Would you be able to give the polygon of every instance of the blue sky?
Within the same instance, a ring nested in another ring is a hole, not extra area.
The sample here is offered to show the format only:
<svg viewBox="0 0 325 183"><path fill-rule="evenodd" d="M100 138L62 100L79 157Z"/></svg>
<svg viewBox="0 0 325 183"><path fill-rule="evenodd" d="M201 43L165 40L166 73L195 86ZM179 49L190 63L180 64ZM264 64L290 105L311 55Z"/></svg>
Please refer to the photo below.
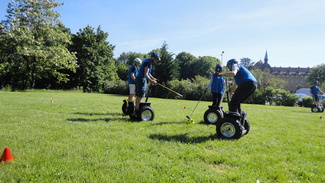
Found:
<svg viewBox="0 0 325 183"><path fill-rule="evenodd" d="M196 56L213 56L221 59L221 52L224 51L223 60L224 62L232 58L240 59L246 57L256 62L264 58L265 52L268 52L270 66L295 67L313 67L325 63L325 0L319 0L239 0L166 0L162 1L136 0L56 0L65 4L55 9L61 14L61 21L75 33L89 25L96 29L99 25L103 31L109 33L108 41L115 46L114 57L118 57L123 52L134 52L147 53L156 48L160 48L165 40L168 45L168 51L177 54L183 51L190 53ZM1 0L0 13L0 20L5 19L6 5L11 0Z"/></svg>

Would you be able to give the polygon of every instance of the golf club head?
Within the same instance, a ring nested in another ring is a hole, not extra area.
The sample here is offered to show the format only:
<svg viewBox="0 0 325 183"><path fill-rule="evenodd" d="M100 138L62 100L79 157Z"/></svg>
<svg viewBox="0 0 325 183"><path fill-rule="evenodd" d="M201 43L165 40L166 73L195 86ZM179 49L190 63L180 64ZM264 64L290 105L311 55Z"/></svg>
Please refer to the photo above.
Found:
<svg viewBox="0 0 325 183"><path fill-rule="evenodd" d="M187 122L189 124L194 124L195 123L193 119L188 119Z"/></svg>
<svg viewBox="0 0 325 183"><path fill-rule="evenodd" d="M186 117L190 120L191 119L193 119L187 115Z"/></svg>

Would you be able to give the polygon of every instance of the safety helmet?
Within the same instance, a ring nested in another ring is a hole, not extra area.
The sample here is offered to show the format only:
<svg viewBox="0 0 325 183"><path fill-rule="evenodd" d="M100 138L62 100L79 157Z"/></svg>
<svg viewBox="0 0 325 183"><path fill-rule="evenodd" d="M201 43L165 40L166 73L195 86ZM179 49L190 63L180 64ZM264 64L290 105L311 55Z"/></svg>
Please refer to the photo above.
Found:
<svg viewBox="0 0 325 183"><path fill-rule="evenodd" d="M236 59L232 59L227 62L227 66L230 71L232 71L232 67L234 64L238 64L238 61Z"/></svg>
<svg viewBox="0 0 325 183"><path fill-rule="evenodd" d="M219 73L222 72L222 66L219 64L217 64L215 70L215 71Z"/></svg>
<svg viewBox="0 0 325 183"><path fill-rule="evenodd" d="M314 81L314 85L318 85L319 82L316 80Z"/></svg>
<svg viewBox="0 0 325 183"><path fill-rule="evenodd" d="M140 65L142 62L140 58L136 58L135 57L134 62L138 62Z"/></svg>
<svg viewBox="0 0 325 183"><path fill-rule="evenodd" d="M159 54L157 52L153 52L149 55L151 55L151 57L156 58L154 59L160 60Z"/></svg>

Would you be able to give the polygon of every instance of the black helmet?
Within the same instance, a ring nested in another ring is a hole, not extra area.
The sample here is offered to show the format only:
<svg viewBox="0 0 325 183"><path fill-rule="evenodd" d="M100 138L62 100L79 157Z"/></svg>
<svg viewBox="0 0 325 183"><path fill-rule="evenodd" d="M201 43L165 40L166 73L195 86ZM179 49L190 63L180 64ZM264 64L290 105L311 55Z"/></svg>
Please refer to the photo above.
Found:
<svg viewBox="0 0 325 183"><path fill-rule="evenodd" d="M314 81L314 85L318 85L319 82L316 80Z"/></svg>
<svg viewBox="0 0 325 183"><path fill-rule="evenodd" d="M149 55L152 57L158 60L160 60L159 54L157 52L153 52Z"/></svg>
<svg viewBox="0 0 325 183"><path fill-rule="evenodd" d="M234 64L238 64L238 61L236 59L232 59L227 62L227 66L230 71L232 71L232 67Z"/></svg>
<svg viewBox="0 0 325 183"><path fill-rule="evenodd" d="M215 71L219 73L222 72L222 66L219 64L217 64L215 70Z"/></svg>

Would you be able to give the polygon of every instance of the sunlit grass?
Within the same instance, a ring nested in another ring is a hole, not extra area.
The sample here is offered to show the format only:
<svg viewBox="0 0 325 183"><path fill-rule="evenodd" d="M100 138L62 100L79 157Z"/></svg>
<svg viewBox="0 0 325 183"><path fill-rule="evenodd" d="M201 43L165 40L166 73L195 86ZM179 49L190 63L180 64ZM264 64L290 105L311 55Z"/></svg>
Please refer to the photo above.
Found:
<svg viewBox="0 0 325 183"><path fill-rule="evenodd" d="M258 181L263 182L325 182L325 157L324 136L325 120L318 118L324 113L311 113L309 108L250 105L243 105L243 109L248 112L248 119L251 124L251 130L248 135L234 141L220 140L215 136L216 131L214 125L206 125L202 123L204 112L212 102L201 101L191 117L195 120L196 124L187 124L186 115L190 115L198 101L172 100L149 98L155 113L155 121L147 122L138 122L130 121L128 116L123 116L121 111L122 101L126 96L99 94L85 94L78 91L74 92L50 91L31 91L27 92L0 92L0 148L10 147L15 160L5 165L0 167L0 182L178 182L254 182Z"/></svg>

